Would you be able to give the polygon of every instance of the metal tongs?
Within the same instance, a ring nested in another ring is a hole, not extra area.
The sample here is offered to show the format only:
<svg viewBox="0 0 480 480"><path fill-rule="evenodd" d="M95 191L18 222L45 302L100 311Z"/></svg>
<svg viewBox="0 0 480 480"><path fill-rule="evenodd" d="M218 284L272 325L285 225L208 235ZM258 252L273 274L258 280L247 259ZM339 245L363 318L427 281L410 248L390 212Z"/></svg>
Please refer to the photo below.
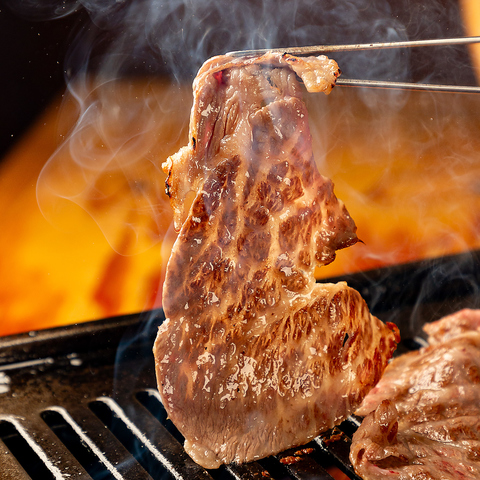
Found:
<svg viewBox="0 0 480 480"><path fill-rule="evenodd" d="M468 37L461 37L440 39L378 43L339 45L322 45L268 49L248 50L230 52L225 55L237 57L246 56L256 56L264 54L268 52L277 52L289 54L297 56L318 55L334 52L338 52L383 49L406 48L430 46L443 46L462 45L480 43L480 36L472 36ZM344 86L403 89L437 91L464 93L480 93L480 86L451 85L437 84L430 84L406 82L397 82L377 80L338 78L336 84Z"/></svg>

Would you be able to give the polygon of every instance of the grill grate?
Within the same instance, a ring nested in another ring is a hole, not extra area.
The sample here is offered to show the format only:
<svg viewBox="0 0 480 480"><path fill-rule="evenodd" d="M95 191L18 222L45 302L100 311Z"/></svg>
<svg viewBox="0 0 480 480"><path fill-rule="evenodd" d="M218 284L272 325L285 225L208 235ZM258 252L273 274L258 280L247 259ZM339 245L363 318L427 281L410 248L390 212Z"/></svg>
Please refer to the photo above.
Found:
<svg viewBox="0 0 480 480"><path fill-rule="evenodd" d="M49 480L91 478L96 480L145 479L265 479L332 480L333 469L343 472L344 478L357 479L348 458L351 436L361 420L352 416L337 428L321 435L307 445L250 464L224 466L217 470L206 470L194 463L184 451L182 436L168 419L155 387L152 348L157 325L164 319L161 311L149 312L16 336L0 338L0 470L2 480L45 479ZM462 307L478 307L480 281L479 252L467 254L359 274L350 276L346 281L362 293L374 314L386 321L396 321L406 339L398 350L418 348L422 340L416 337L422 325L411 320L434 318Z"/></svg>

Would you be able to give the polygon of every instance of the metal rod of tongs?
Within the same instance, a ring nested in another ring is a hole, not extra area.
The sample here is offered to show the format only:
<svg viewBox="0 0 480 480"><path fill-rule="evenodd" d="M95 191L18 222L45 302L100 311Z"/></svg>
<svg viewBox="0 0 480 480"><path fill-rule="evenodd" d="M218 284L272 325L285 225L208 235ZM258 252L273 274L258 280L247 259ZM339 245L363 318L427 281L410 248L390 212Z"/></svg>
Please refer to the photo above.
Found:
<svg viewBox="0 0 480 480"><path fill-rule="evenodd" d="M403 48L408 48L430 46L440 46L463 45L467 44L480 43L480 36L471 36L469 37L461 37L438 39L421 40L388 42L378 43L354 44L340 45L322 45L295 47L249 50L235 51L227 53L228 56L255 56L264 54L268 52L276 52L285 53L297 56L310 55L319 55L324 53L348 51L384 49Z"/></svg>
<svg viewBox="0 0 480 480"><path fill-rule="evenodd" d="M415 90L432 91L458 93L480 93L480 86L456 85L423 83L403 82L387 81L375 80L355 79L337 78L336 85L344 86L370 88L393 89Z"/></svg>
<svg viewBox="0 0 480 480"><path fill-rule="evenodd" d="M235 51L227 53L226 55L237 57L262 55L268 52L277 52L289 54L297 56L316 55L335 52L359 51L385 49L422 47L431 46L447 46L464 45L480 43L480 36L472 36L468 37L461 37L437 39L406 41L340 45L322 45L266 49ZM471 86L436 84L427 84L407 82L393 82L389 81L337 78L337 85L358 87L377 88L384 88L437 91L467 93L480 93L480 86Z"/></svg>

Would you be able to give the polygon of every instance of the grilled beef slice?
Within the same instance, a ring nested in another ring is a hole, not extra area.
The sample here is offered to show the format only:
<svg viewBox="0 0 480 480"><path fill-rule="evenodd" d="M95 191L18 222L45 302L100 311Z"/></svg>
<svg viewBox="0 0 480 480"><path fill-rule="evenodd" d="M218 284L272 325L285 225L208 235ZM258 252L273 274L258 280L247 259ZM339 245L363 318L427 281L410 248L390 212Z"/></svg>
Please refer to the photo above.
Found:
<svg viewBox="0 0 480 480"><path fill-rule="evenodd" d="M480 311L463 310L438 321L425 325L424 329L429 335L429 346L396 358L390 363L378 385L370 392L356 413L367 416L353 437L350 457L358 475L367 480L394 478L399 480L414 479L480 479L480 333L479 329Z"/></svg>
<svg viewBox="0 0 480 480"><path fill-rule="evenodd" d="M343 203L334 196L332 182L320 175L314 162L307 114L298 75L310 91L330 91L339 72L336 63L324 57L297 58L287 55L271 54L250 58L215 57L204 65L195 80L189 144L166 161L167 185L179 234L168 263L163 298L166 320L159 330L154 349L158 388L169 417L185 437L185 450L201 465L214 469L222 463L251 461L306 442L349 416L379 379L396 346L398 332L371 316L360 294L345 284L315 284L314 268L332 262L337 250L357 243L356 228ZM195 199L187 211L184 198L193 190Z"/></svg>

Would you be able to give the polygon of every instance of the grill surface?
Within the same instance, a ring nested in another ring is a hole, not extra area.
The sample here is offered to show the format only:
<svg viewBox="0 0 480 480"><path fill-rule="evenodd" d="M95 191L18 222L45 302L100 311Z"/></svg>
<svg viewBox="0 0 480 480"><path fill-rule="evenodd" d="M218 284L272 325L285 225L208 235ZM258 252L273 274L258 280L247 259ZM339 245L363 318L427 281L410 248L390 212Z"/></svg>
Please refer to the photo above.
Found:
<svg viewBox="0 0 480 480"><path fill-rule="evenodd" d="M0 473L3 480L42 479L154 479L173 478L196 479L332 479L332 467L339 468L348 478L357 479L348 460L350 438L361 419L351 417L338 428L321 435L309 444L260 461L241 466L229 465L214 471L207 471L195 464L183 450L181 435L167 418L156 391L152 347L157 327L164 318L161 310L9 337L0 338ZM399 326L403 339L398 351L416 348L421 344L421 327L425 321L432 320L463 307L479 308L480 299L480 251L366 272L343 278L363 295L373 313L386 321L393 321Z"/></svg>

